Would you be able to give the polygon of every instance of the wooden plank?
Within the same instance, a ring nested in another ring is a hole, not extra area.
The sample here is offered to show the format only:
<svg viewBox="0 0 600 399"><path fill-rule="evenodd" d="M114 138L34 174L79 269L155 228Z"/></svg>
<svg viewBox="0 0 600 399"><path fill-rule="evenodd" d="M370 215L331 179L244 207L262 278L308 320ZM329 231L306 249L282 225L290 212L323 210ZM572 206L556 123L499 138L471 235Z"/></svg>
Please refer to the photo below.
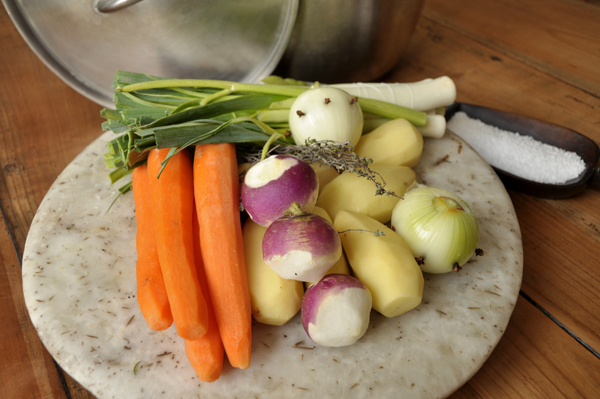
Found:
<svg viewBox="0 0 600 399"><path fill-rule="evenodd" d="M92 399L92 395L66 374L62 373L67 387L65 391L55 363L42 344L34 328L31 324L24 304L17 253L22 254L27 233L38 206L50 185L66 165L96 137L101 133L99 112L101 107L84 98L65 84L48 69L28 47L12 24L4 8L0 6L0 40L3 44L3 52L11 57L0 57L0 148L11 149L0 153L0 202L3 206L6 220L2 220L0 237L2 274L0 278L0 292L11 294L2 297L0 338L4 359L0 368L0 379L3 389L3 396L12 398L27 397L60 398L69 397L75 399ZM7 237L6 226L10 226L15 243Z"/></svg>
<svg viewBox="0 0 600 399"><path fill-rule="evenodd" d="M572 129L600 142L600 98L557 80L540 71L502 53L496 49L492 49L426 18L420 20L408 50L398 64L385 78L388 81L410 82L434 77L447 75L456 82L458 93L458 101L473 103L542 120Z"/></svg>
<svg viewBox="0 0 600 399"><path fill-rule="evenodd" d="M2 381L2 396L9 398L23 398L27 397L60 398L66 397L58 371L53 360L43 346L34 328L29 319L22 292L21 273L20 263L4 219L0 212L0 294L0 337L0 346L2 357L0 364L0 381Z"/></svg>
<svg viewBox="0 0 600 399"><path fill-rule="evenodd" d="M385 79L389 81L411 82L429 77L448 75L455 81L458 91L458 100L487 106L544 120L576 130L600 143L600 99L568 84L559 81L523 63L425 18L420 21L408 52L398 66ZM600 327L600 300L598 296L598 275L600 271L600 248L598 241L600 192L587 192L583 195L567 200L539 200L523 195L511 193L524 238L525 267L523 290L595 349L600 351L600 337L597 332ZM570 235L566 238L562 231L569 231ZM560 261L564 261L564 267L558 267ZM548 265L556 265L549 271Z"/></svg>
<svg viewBox="0 0 600 399"><path fill-rule="evenodd" d="M488 360L471 380L451 396L452 399L491 398L500 399L595 398L600 390L600 360L582 346L527 301L520 297L515 308L513 315L504 335Z"/></svg>
<svg viewBox="0 0 600 399"><path fill-rule="evenodd" d="M466 0L428 0L425 5L423 16L428 19L439 21L449 28L511 57L553 76L562 81L578 87L596 96L600 96L600 75L597 68L600 63L600 49L598 42L600 35L600 7L585 3L560 0L530 0L526 1L512 0L480 0L475 2Z"/></svg>
<svg viewBox="0 0 600 399"><path fill-rule="evenodd" d="M600 351L600 240L600 214L587 211L586 207L600 204L600 193L588 192L572 199L557 201L535 198L515 193L511 196L518 216L527 214L527 223L520 223L524 246L524 262L527 269L523 279L523 290L538 303L563 323L585 342Z"/></svg>
<svg viewBox="0 0 600 399"><path fill-rule="evenodd" d="M101 133L100 106L86 99L65 84L44 65L22 39L3 8L0 8L0 40L3 44L3 52L11 56L0 57L0 133L0 147L12 149L3 152L0 161L0 170L5 181L5 187L0 193L0 198L4 204L7 220L13 231L21 254L29 226L38 206L50 185L69 162Z"/></svg>

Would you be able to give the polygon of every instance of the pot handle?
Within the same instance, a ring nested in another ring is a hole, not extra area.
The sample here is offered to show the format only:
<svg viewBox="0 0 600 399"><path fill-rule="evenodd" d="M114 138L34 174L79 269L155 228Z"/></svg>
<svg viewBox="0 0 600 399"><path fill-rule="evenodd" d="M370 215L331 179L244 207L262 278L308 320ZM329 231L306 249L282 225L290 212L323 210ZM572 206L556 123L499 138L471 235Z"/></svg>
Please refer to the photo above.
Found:
<svg viewBox="0 0 600 399"><path fill-rule="evenodd" d="M95 3L95 7L98 12L105 13L109 13L118 11L133 5L143 0L99 0Z"/></svg>

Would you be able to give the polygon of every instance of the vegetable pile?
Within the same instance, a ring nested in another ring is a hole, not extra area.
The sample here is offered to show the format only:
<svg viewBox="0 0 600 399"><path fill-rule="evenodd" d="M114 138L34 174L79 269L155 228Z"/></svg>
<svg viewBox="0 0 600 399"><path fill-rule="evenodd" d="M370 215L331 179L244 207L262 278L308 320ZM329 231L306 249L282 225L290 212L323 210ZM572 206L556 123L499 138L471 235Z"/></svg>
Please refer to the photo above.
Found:
<svg viewBox="0 0 600 399"><path fill-rule="evenodd" d="M269 76L262 85L208 80L175 80L119 71L114 79L116 110L103 109L104 128L119 135L109 143L105 159L113 183L132 172L132 182L121 187L121 193L133 189L138 224L136 269L139 306L151 330L163 330L174 324L185 345L187 357L202 381L215 381L220 377L225 354L232 367L244 369L250 366L252 337L251 319L271 325L284 325L301 310L304 330L317 345L336 347L354 344L367 332L372 308L386 317L398 317L421 304L424 283L423 272L436 273L459 271L475 252L478 239L477 221L468 204L453 193L417 184L413 167L420 161L424 136L441 137L446 129L442 109L454 101L456 93L452 81L446 77L408 84L309 85L293 80Z"/></svg>

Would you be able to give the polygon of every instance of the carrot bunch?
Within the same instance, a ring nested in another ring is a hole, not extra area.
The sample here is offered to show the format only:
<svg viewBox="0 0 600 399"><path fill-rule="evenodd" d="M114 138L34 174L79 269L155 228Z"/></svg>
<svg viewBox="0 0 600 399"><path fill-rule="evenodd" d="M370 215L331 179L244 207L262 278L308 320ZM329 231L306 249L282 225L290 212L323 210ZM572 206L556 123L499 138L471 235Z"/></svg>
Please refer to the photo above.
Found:
<svg viewBox="0 0 600 399"><path fill-rule="evenodd" d="M186 354L201 381L213 382L220 377L225 352L231 365L243 369L249 367L251 354L251 316L250 297L245 265L239 210L239 184L234 143L197 145L194 160L188 151L181 151L171 157L162 171L169 149L152 149L149 154L147 165L135 168L132 182L138 227L136 242L138 254L136 273L139 306L150 328L154 330L164 330L174 322L178 335L185 339Z"/></svg>

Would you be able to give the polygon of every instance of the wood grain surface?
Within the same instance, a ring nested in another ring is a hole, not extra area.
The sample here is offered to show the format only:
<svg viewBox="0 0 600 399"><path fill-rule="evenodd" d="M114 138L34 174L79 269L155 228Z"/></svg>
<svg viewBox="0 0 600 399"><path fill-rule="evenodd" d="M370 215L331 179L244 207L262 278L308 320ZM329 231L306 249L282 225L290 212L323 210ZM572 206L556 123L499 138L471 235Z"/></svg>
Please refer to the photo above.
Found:
<svg viewBox="0 0 600 399"><path fill-rule="evenodd" d="M446 75L454 80L458 88L458 100L529 116L573 129L600 143L600 9L597 1L551 0L427 0L409 49L398 64L381 80L406 82ZM29 226L44 195L63 168L101 133L100 106L77 93L52 73L35 55L18 33L4 8L0 8L0 226L0 375L1 397L10 398L92 398L91 394L61 370L46 351L30 321L23 301L20 262ZM600 192L587 191L576 197L564 200L546 200L510 191L522 231L525 261L522 292L504 336L481 370L451 398L597 398L600 392L600 203Z"/></svg>

